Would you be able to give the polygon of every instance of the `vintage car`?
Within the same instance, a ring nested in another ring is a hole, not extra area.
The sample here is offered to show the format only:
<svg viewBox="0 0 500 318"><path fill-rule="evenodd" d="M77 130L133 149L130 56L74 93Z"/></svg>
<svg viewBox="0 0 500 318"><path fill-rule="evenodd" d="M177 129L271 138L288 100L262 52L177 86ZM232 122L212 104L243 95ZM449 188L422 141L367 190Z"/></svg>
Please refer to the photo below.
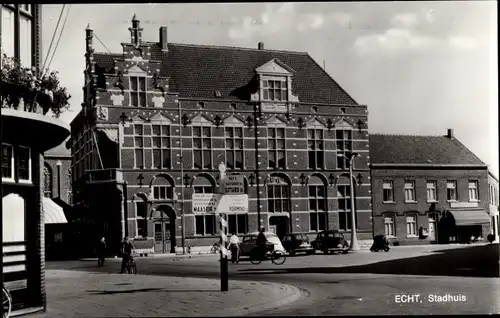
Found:
<svg viewBox="0 0 500 318"><path fill-rule="evenodd" d="M318 234L315 240L311 242L312 247L316 250L322 251L325 254L329 254L330 252L337 253L347 253L349 248L349 244L345 239L342 233L336 230L326 230L318 233Z"/></svg>
<svg viewBox="0 0 500 318"><path fill-rule="evenodd" d="M260 232L252 232L254 233L249 233L245 235L242 239L241 243L239 244L240 252L240 256L250 256L253 249L257 247L257 237ZM286 254L286 251L277 235L271 232L264 232L266 238L268 242L274 244L274 250L279 251Z"/></svg>
<svg viewBox="0 0 500 318"><path fill-rule="evenodd" d="M303 234L285 234L281 239L283 245L286 250L291 257L298 253L314 254L315 250L310 243L308 237Z"/></svg>

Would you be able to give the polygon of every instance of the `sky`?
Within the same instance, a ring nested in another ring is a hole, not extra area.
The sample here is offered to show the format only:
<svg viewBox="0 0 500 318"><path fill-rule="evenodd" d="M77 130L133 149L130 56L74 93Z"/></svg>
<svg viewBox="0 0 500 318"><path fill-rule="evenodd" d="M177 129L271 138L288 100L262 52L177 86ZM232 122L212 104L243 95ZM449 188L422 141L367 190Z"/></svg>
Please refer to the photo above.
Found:
<svg viewBox="0 0 500 318"><path fill-rule="evenodd" d="M445 135L448 128L452 128L456 137L490 167L495 176L499 176L498 121L497 1L391 2L251 3L131 4L74 4L70 6L66 24L50 68L58 70L62 84L67 87L72 96L70 109L60 117L69 123L79 111L82 103L85 61L85 28L89 23L102 44L94 38L95 52L122 53L121 42L129 42L132 15L136 14L143 28L143 40L158 41L159 26L168 26L168 42L257 48L258 42L264 42L266 49L287 50L307 52L360 104L367 105L369 114L368 124L370 133L380 133L414 135ZM45 56L55 29L62 5L43 5L42 50Z"/></svg>

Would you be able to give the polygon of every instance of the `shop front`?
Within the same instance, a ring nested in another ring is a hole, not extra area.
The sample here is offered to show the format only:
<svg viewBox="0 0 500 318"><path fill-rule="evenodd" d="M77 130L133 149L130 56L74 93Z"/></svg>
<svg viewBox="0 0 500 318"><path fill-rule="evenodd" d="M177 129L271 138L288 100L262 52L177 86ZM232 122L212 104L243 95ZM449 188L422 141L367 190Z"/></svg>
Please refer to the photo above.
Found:
<svg viewBox="0 0 500 318"><path fill-rule="evenodd" d="M444 213L443 217L440 222L440 230L442 234L440 243L469 243L477 239L486 239L486 237L490 232L490 216L482 209L450 209Z"/></svg>

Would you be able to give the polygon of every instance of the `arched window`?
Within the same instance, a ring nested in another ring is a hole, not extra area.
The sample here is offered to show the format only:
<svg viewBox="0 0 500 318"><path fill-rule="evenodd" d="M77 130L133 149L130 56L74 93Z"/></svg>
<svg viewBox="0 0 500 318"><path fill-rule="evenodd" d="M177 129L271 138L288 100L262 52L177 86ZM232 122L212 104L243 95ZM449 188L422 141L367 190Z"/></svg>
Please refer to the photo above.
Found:
<svg viewBox="0 0 500 318"><path fill-rule="evenodd" d="M283 178L279 176L271 176L268 181L267 187L268 199L268 212L272 213L275 212L290 212L290 188L288 182Z"/></svg>
<svg viewBox="0 0 500 318"><path fill-rule="evenodd" d="M45 163L44 168L44 196L50 198L52 197L52 186L53 182L52 177L53 179L52 172L52 171L49 165Z"/></svg>
<svg viewBox="0 0 500 318"><path fill-rule="evenodd" d="M215 186L207 177L203 176L197 176L193 181L193 185L194 193L215 193Z"/></svg>
<svg viewBox="0 0 500 318"><path fill-rule="evenodd" d="M324 182L317 176L311 176L308 182L308 199L309 203L308 205L310 221L310 231L319 231L326 230L327 218L326 207L327 203L326 196L326 187Z"/></svg>
<svg viewBox="0 0 500 318"><path fill-rule="evenodd" d="M169 200L173 199L173 187L169 180L168 180L164 177L160 176L155 178L152 185L153 196L155 200Z"/></svg>
<svg viewBox="0 0 500 318"><path fill-rule="evenodd" d="M67 176L67 180L68 184L67 189L67 203L71 205L72 203L72 169L70 166L68 169Z"/></svg>

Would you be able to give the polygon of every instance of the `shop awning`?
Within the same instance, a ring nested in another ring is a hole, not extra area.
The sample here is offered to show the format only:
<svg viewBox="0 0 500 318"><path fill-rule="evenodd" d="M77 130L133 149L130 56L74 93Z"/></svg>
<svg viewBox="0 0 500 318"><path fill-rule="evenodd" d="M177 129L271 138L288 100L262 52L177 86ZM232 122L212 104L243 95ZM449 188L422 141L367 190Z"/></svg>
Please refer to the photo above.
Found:
<svg viewBox="0 0 500 318"><path fill-rule="evenodd" d="M63 208L61 207L49 198L45 197L43 197L43 210L45 214L45 224L59 224L68 223L66 218L64 212Z"/></svg>
<svg viewBox="0 0 500 318"><path fill-rule="evenodd" d="M490 223L490 218L488 214L483 210L450 210L450 212L453 216L455 220L455 226L473 225L488 224Z"/></svg>

